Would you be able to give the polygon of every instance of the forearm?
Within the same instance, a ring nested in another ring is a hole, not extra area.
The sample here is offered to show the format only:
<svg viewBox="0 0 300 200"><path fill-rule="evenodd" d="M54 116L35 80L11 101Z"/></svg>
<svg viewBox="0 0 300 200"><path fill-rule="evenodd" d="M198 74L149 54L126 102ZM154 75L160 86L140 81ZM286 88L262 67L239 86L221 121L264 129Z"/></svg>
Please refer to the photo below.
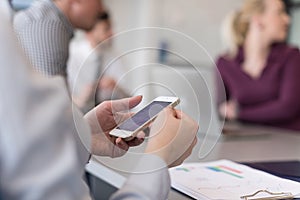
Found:
<svg viewBox="0 0 300 200"><path fill-rule="evenodd" d="M136 169L136 173L130 176L130 177L121 189L111 197L111 200L132 200L149 199L164 200L168 198L170 187L170 179L168 171L165 163L159 157L152 155L145 155L140 161Z"/></svg>
<svg viewBox="0 0 300 200"><path fill-rule="evenodd" d="M299 66L300 60L300 55L298 50L292 50L286 60L282 69L279 88L277 97L273 97L273 100L259 105L248 106L243 108L242 106L240 109L240 119L256 122L274 123L288 121L294 118L299 116L300 110L300 86L300 78L299 80L300 70Z"/></svg>
<svg viewBox="0 0 300 200"><path fill-rule="evenodd" d="M276 101L272 101L274 102L269 102L264 104L252 106L242 107L239 109L239 113L238 117L239 119L251 122L266 123L272 123L288 121L296 117L300 110L297 102L295 105L288 102Z"/></svg>

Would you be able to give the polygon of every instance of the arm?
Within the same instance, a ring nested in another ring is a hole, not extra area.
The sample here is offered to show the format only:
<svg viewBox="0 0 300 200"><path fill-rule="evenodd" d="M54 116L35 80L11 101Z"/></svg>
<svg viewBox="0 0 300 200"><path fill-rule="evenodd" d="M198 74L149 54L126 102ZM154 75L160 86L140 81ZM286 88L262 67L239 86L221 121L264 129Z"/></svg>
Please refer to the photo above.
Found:
<svg viewBox="0 0 300 200"><path fill-rule="evenodd" d="M112 200L125 199L132 200L137 199L152 199L163 200L167 199L170 187L170 180L167 167L173 167L181 164L191 153L193 148L196 144L197 140L196 133L197 135L198 126L195 122L183 113L179 111L175 111L167 107L157 118L154 122L151 127L150 135L146 149L145 154L139 163L135 171L136 173L131 176L124 185L112 198Z"/></svg>
<svg viewBox="0 0 300 200"><path fill-rule="evenodd" d="M147 172L142 173L138 173L131 175L125 183L123 187L113 195L110 199L113 200L134 200L149 199L164 200L168 198L168 194L170 189L170 179L166 164L162 159L157 156L151 155L147 155L142 158L138 164L136 168L137 171L142 171L145 166L151 166L154 170Z"/></svg>
<svg viewBox="0 0 300 200"><path fill-rule="evenodd" d="M80 109L83 113L87 113L90 110L95 107L95 98L98 79L97 70L95 70L95 64L90 61L98 60L93 50L90 55L91 48L90 50L88 42L82 39L75 38L70 42L69 53L69 57L67 65L67 71L68 77L67 75L71 95L73 101Z"/></svg>
<svg viewBox="0 0 300 200"><path fill-rule="evenodd" d="M0 76L0 92L2 97L0 105L0 117L1 121L0 132L0 187L1 197L5 199L30 199L34 200L43 199L73 199L89 199L89 191L81 177L83 173L83 163L78 158L79 149L73 135L75 129L71 112L70 101L65 90L64 82L61 78L49 79L42 78L31 72L26 60L19 49L16 44L14 35L8 22L3 19L0 12L1 23L0 36L1 43L0 50L0 61L3 67ZM87 160L84 156L81 160Z"/></svg>
<svg viewBox="0 0 300 200"><path fill-rule="evenodd" d="M254 106L240 107L239 115L239 119L245 120L253 122L263 122L267 123L287 121L299 115L300 107L300 78L299 80L300 73L300 69L299 65L300 61L300 56L299 51L294 50L291 54L287 60L286 66L284 68L283 75L280 88L280 93L278 98L273 100L273 101Z"/></svg>

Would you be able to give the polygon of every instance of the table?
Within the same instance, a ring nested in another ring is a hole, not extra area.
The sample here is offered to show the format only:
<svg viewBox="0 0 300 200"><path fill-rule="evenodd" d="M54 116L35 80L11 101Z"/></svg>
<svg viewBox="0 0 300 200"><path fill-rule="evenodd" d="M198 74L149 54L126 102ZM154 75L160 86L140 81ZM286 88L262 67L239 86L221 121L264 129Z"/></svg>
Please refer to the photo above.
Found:
<svg viewBox="0 0 300 200"><path fill-rule="evenodd" d="M205 137L202 133L198 133L198 141L199 141L192 154L185 162L198 162L211 161L221 159L227 159L239 162L270 161L296 160L300 160L300 133L291 131L266 127L235 124L226 124L223 130L226 130L227 134L222 134L219 138L214 147L205 157L198 152L203 144L203 140L214 143L214 138ZM111 169L105 166L96 160L94 158L86 167L86 171L96 177L117 188L119 188L125 181L128 174ZM178 192L172 188L169 195L169 199L192 199L187 196Z"/></svg>

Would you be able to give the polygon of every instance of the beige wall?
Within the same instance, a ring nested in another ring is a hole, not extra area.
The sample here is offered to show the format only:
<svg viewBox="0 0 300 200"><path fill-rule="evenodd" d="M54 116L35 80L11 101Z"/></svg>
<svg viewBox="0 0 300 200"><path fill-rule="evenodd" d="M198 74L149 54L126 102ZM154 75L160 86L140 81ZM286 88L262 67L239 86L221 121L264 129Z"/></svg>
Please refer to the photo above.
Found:
<svg viewBox="0 0 300 200"><path fill-rule="evenodd" d="M241 0L103 0L112 12L113 17L115 24L115 28L116 32L127 30L133 28L147 26L155 26L169 28L179 31L191 37L204 46L213 58L221 52L223 47L222 46L220 36L220 26L225 15L232 10L236 8L241 4ZM210 64L209 58L205 56L201 57L196 53L190 57L196 62ZM172 40L168 41L171 48L176 49L188 50L189 47L181 44L179 46Z"/></svg>
<svg viewBox="0 0 300 200"><path fill-rule="evenodd" d="M166 34L149 33L145 32L135 35L135 31L131 37L125 37L122 39L116 40L115 44L121 52L138 47L143 44L158 46L161 40L165 40L169 43L170 50L175 51L193 63L199 66L212 66L216 56L221 53L223 48L221 42L220 31L223 18L229 12L239 6L242 0L103 0L111 12L115 28L115 32L118 33L141 27L156 27L169 28L179 32L174 34L169 32ZM150 97L153 96L153 88L146 86L143 88L139 88L140 86L154 81L155 79L151 77L152 71L152 67L145 67L137 70L135 67L150 62L157 62L157 55L145 51L141 51L137 53L132 53L125 58L125 65L131 69L135 69L125 77L123 81L125 86L132 92L136 94L143 94ZM177 65L185 66L187 64L182 62L177 56L169 57L169 63L177 63ZM191 39L195 40L207 50L207 52L197 49ZM166 74L166 78L172 78Z"/></svg>

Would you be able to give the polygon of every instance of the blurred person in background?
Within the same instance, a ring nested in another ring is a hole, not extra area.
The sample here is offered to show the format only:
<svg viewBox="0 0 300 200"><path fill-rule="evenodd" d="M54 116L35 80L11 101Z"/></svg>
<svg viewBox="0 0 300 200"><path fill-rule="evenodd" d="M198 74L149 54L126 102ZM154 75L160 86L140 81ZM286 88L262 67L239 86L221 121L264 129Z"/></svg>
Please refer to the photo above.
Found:
<svg viewBox="0 0 300 200"><path fill-rule="evenodd" d="M97 22L91 30L83 32L77 32L70 45L70 54L67 66L68 76L68 80L71 90L73 100L83 112L87 112L96 104L106 100L123 98L129 96L126 91L117 84L118 80L124 75L126 71L119 58L115 61L109 65L108 65L114 55L112 44L113 36L111 21L108 12L104 12L97 18Z"/></svg>
<svg viewBox="0 0 300 200"><path fill-rule="evenodd" d="M74 29L76 28L86 30L91 30L97 21L97 19L103 11L103 6L101 0L40 0L34 2L29 8L18 12L14 18L14 28L20 43L34 68L38 72L48 77L57 76L61 76L67 79L67 63L69 52L69 44L74 34Z"/></svg>
<svg viewBox="0 0 300 200"><path fill-rule="evenodd" d="M225 38L228 45L228 51L217 60L217 66L223 80L226 90L227 100L219 105L219 114L229 120L238 120L246 122L261 124L296 130L300 130L300 61L300 54L298 48L290 46L285 42L287 37L290 22L290 18L286 12L283 1L279 0L245 0L240 10L237 11L230 15L225 22Z"/></svg>
<svg viewBox="0 0 300 200"><path fill-rule="evenodd" d="M114 101L108 101L101 104L84 116L76 109L72 113L71 102L64 84L64 78L60 76L46 78L33 71L31 66L18 45L10 23L10 12L7 12L8 7L1 6L0 11L1 28L0 33L0 62L3 67L0 76L0 91L2 98L0 105L0 198L20 200L25 199L35 200L60 199L91 199L89 191L82 178L85 165L89 158L89 154L116 157L124 155L130 146L138 145L144 140L140 137L126 143L122 139L109 136L108 132L117 125L116 121L123 121L132 114L121 112L136 106L141 100L141 96ZM197 141L196 135L198 126L193 120L180 111L167 108L158 117L152 125L151 132L152 136L149 140L140 164L137 163L137 168L146 172L132 175L121 189L110 198L112 199L166 199L170 188L170 180L167 168L178 165L189 156Z"/></svg>

